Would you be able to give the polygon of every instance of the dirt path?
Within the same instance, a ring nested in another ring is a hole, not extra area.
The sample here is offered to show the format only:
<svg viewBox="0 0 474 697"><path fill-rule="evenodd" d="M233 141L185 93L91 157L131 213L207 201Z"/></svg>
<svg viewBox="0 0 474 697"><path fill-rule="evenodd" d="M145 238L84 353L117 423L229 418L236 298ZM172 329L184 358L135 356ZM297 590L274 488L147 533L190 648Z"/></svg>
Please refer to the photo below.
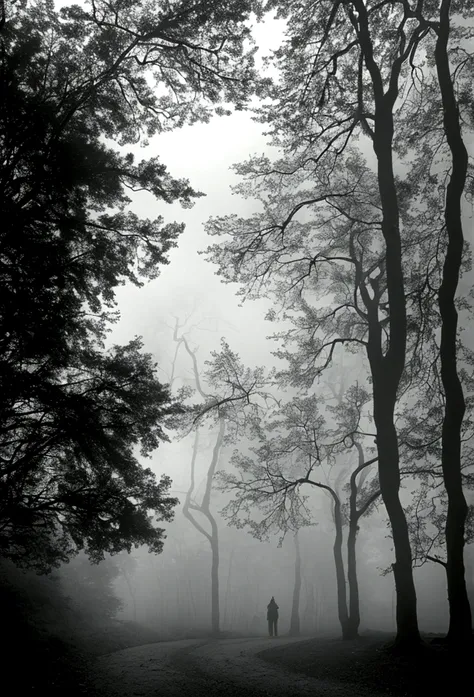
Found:
<svg viewBox="0 0 474 697"><path fill-rule="evenodd" d="M254 639L231 639L215 641L204 641L189 640L151 644L123 650L99 658L89 676L93 693L99 697L216 697L220 695L227 697L274 697L284 695L292 697L381 697L380 693L355 691L349 686L292 673L261 660L255 654L269 647L271 640L258 638ZM281 638L273 641L279 645L293 643L299 639Z"/></svg>

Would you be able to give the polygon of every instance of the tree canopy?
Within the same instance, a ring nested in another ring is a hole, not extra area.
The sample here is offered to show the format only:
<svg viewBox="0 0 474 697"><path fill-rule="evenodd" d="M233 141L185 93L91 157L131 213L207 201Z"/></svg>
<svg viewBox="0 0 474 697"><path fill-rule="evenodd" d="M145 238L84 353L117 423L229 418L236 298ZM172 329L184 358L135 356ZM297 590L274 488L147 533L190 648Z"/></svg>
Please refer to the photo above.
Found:
<svg viewBox="0 0 474 697"><path fill-rule="evenodd" d="M222 101L241 108L248 96L253 67L253 49L247 47L249 2L232 3L228 8L215 1L145 2L141 0L93 0L82 7L75 5L56 11L51 0L39 0L26 4L6 3L0 22L0 218L0 275L2 287L0 302L0 551L14 560L46 571L82 546L95 559L143 543L160 552L164 532L153 524L149 514L154 510L160 520L170 520L176 500L168 496L169 478L157 482L153 473L139 464L137 447L144 457L167 438L165 429L183 409L158 380L152 357L143 353L139 338L105 352L104 343L109 323L118 317L114 310L116 286L128 282L138 285L157 277L184 225L140 217L130 208L130 191L146 191L159 201L190 206L200 194L184 179L175 179L157 157L139 160L116 147L141 142L153 134L225 112Z"/></svg>
<svg viewBox="0 0 474 697"><path fill-rule="evenodd" d="M242 294L248 297L269 296L276 303L267 318L289 320L291 328L275 335L284 345L276 355L290 362L282 383L302 389L310 389L324 369L341 357L343 350L364 350L372 384L380 489L391 523L395 553L394 573L397 596L398 642L407 644L419 642L409 529L400 497L402 455L397 406L410 388L424 396L431 380L444 397L441 462L448 501L446 520L447 574L451 613L450 638L470 637L471 621L464 580L463 545L468 510L463 491L462 437L465 402L457 359L459 351L457 312L462 302L455 298L460 274L470 263L463 242L461 203L470 186L465 134L472 125L472 103L466 88L472 69L471 28L461 27L460 19L473 11L448 0L436 2L335 0L282 2L271 0L265 5L286 21L285 39L269 60L278 70L278 77L261 80L260 89L266 99L256 110L257 119L266 125L280 156L277 160L255 156L235 168L243 178L236 191L259 201L259 210L251 219L232 216L210 220L207 231L223 239L206 250L226 282L240 282Z"/></svg>

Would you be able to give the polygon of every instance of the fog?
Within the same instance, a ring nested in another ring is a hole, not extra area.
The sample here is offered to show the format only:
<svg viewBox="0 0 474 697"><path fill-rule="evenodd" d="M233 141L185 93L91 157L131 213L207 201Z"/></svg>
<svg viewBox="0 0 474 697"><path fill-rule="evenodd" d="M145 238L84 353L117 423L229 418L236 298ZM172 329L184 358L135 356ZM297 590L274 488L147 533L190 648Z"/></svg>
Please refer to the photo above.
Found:
<svg viewBox="0 0 474 697"><path fill-rule="evenodd" d="M187 335L194 348L200 371L224 336L245 366L276 366L275 342L267 337L274 329L264 319L271 303L261 300L240 304L236 286L222 284L214 268L201 254L211 242L203 228L209 217L234 213L247 217L259 208L257 203L234 196L230 188L239 180L230 167L255 153L276 156L261 128L248 113L235 113L229 117L213 118L209 124L198 124L155 136L145 148L135 148L142 157L159 155L174 177L188 178L195 189L206 193L191 209L156 202L151 195L132 193L132 210L149 218L159 214L187 225L159 278L139 289L127 284L116 291L121 320L110 328L109 344L126 342L135 335L143 336L144 350L155 357L162 382L170 381L176 345L172 338L176 319L190 327ZM158 477L164 472L172 478L172 494L180 499L173 522L167 526L163 553L157 556L142 548L132 550L130 568L115 579L114 589L123 604L116 617L148 625L168 637L191 636L210 631L211 599L211 549L208 540L184 517L182 509L190 482L193 436L169 432L171 442L163 444L143 466L150 466ZM273 595L280 608L280 633L289 631L295 575L295 544L290 531L280 546L278 533L265 542L256 539L245 530L230 528L220 514L230 496L213 488L209 506L218 526L220 627L223 632L257 635L266 634L266 606ZM301 594L299 608L302 634L338 633L336 581L333 555L334 527L331 499L321 489L307 492L315 524L299 532L301 556ZM361 629L395 631L395 600L393 574L387 573L393 560L392 540L383 504L361 519L357 542L357 570L359 578ZM420 626L426 632L443 632L447 630L448 613L445 572L440 565L427 564L415 570ZM202 429L196 468L195 500L200 502L218 430L208 426ZM284 23L270 20L254 27L260 58L279 45ZM194 379L189 357L181 355L175 368L176 385L193 385ZM227 470L234 448L244 451L250 444L244 441L221 448L217 470ZM472 544L466 548L467 579L471 589L474 585L474 552ZM359 147L372 165L375 161L371 150L362 140ZM471 232L470 210L465 210L466 232ZM407 504L410 500L409 483L403 495ZM206 529L207 521L198 512L197 519ZM351 370L363 370L356 358ZM470 277L464 279L461 291L470 284ZM342 545L346 564L346 536ZM472 338L468 326L464 336Z"/></svg>
<svg viewBox="0 0 474 697"><path fill-rule="evenodd" d="M190 210L155 203L148 195L133 195L133 208L139 214L159 214L186 224L186 229L159 278L139 289L126 285L116 292L121 321L111 329L109 343L124 343L136 334L143 337L145 350L155 357L162 381L170 381L176 344L173 340L174 322L188 320L188 337L194 347L200 371L224 336L246 367L264 366L268 369L278 363L272 354L277 345L267 337L273 330L263 318L271 305L263 300L240 303L237 286L221 284L215 269L200 253L212 242L202 227L209 217L235 213L249 217L259 204L233 195L230 188L239 180L229 167L255 153L275 156L260 128L247 113L238 113L154 137L144 151L144 156L159 154L174 176L189 178L192 185L206 194ZM160 446L151 459L151 467L158 477L164 472L172 478L172 494L180 498L173 523L167 525L163 554L154 557L144 547L130 553L137 565L125 576L120 574L113 586L123 605L116 617L145 624L170 637L193 637L211 630L211 550L209 542L185 517L182 510L190 480L193 434L183 437L170 432L171 442ZM260 636L266 633L266 606L273 595L280 608L280 633L289 632L295 573L295 545L290 531L280 547L277 533L268 541L258 541L246 531L229 527L220 514L230 496L213 488L209 506L219 530L219 583L220 627L223 632ZM307 492L315 524L300 531L301 573L300 621L302 634L339 633L335 569L333 556L334 530L331 500L324 491ZM362 517L357 542L357 568L360 594L361 630L395 631L395 597L393 575L387 572L394 558L387 517L382 503L368 516ZM441 565L428 563L415 571L420 625L425 632L446 632L448 619L445 573ZM196 485L193 497L199 502L204 492L206 476L218 430L208 426L202 429L196 465ZM256 27L256 39L263 55L277 45L283 25L270 21ZM194 379L188 355L180 355L175 370L176 385L193 385ZM244 449L249 445L244 441L222 447L217 469L227 469L234 448ZM472 544L466 548L467 579L471 588L474 584L474 550ZM407 505L410 499L410 483L402 495ZM196 513L197 520L209 531L207 520ZM342 547L346 564L346 536ZM362 369L356 359L351 369Z"/></svg>
<svg viewBox="0 0 474 697"><path fill-rule="evenodd" d="M439 694L469 675L474 636L474 323L473 217L474 187L473 17L463 27L460 3L256 2L217 3L212 0L14 0L1 4L1 81L6 97L0 116L2 163L2 352L0 383L3 387L0 530L0 602L4 611L4 680L18 691L77 697L291 695L328 697Z"/></svg>
<svg viewBox="0 0 474 697"><path fill-rule="evenodd" d="M167 537L163 553L158 556L151 555L143 548L132 553L138 564L130 578L131 590L122 577L115 582L115 590L125 605L117 617L144 623L167 635L192 637L210 630L211 592L210 578L211 556L209 544L182 515L178 508L175 520L167 529ZM266 607L273 594L280 608L280 631L283 635L289 631L295 570L295 549L292 537L288 535L280 549L277 539L267 542L259 542L243 531L230 528L216 515L219 522L221 631L251 635L266 635ZM300 531L302 586L300 605L301 633L306 634L339 633L334 565L332 550L334 535L329 502L322 493L319 501L320 513L317 526ZM362 522L357 545L361 611L361 630L395 631L395 599L392 575L380 575L393 560L393 552L385 515L382 510ZM444 569L435 565L416 570L420 627L427 632L442 632L446 630L448 618ZM222 506L222 498L216 493L211 500L215 512ZM472 575L472 545L466 556L470 559Z"/></svg>
<svg viewBox="0 0 474 697"><path fill-rule="evenodd" d="M201 223L215 207L233 204L231 209L246 213L245 204L229 197L228 188L231 177L221 176L218 184L197 181L196 185L212 193L188 212L187 228L170 264L157 280L140 289L122 288L119 297L122 319L111 335L111 341L122 341L134 334L144 336L145 348L156 357L162 379L169 382L176 345L172 338L175 322L189 318L187 335L195 349L200 371L212 352L218 350L221 337L225 337L247 366L262 365L268 367L276 364L274 342L266 338L270 332L263 318L267 309L264 301L239 304L234 288L220 283L211 265L195 252L207 246ZM137 565L128 579L120 577L115 581L115 591L124 604L117 618L144 623L167 637L195 637L210 631L211 613L211 549L208 540L183 516L182 508L189 485L194 434L179 438L171 432L171 442L160 446L151 460L155 474L167 473L173 479L172 494L179 498L174 521L165 527L167 536L162 554L154 557L145 548L131 551ZM272 595L279 605L281 635L289 632L295 574L295 545L290 531L280 547L277 533L268 541L255 540L247 531L229 527L219 513L231 497L213 488L210 508L217 522L219 534L220 629L232 635L261 636L267 634L266 607ZM313 490L308 494L315 526L300 530L301 567L300 628L302 635L339 634L335 569L333 555L334 529L331 500L323 491ZM381 503L375 511L361 520L357 543L357 566L360 594L361 630L395 631L395 596L393 575L386 572L393 561L393 548L385 509ZM446 631L448 623L445 571L441 566L428 563L415 571L420 626L424 632L441 633ZM202 428L196 467L194 498L201 501L217 433L217 427ZM222 170L238 156L232 146L227 153L228 139L215 130L216 148L209 153L209 175ZM189 356L182 350L175 366L175 384L193 385L194 378ZM244 440L239 443L226 445L221 450L217 469L228 469L233 449L245 450L249 444ZM473 548L472 544L466 548L467 579L473 584ZM402 496L408 505L413 482L406 484ZM197 513L197 519L208 530L206 519ZM251 124L247 122L249 133L259 142ZM346 561L347 528L342 549ZM357 360L353 361L352 370L362 369ZM214 124L202 128L213 134ZM213 156L222 164L213 163Z"/></svg>

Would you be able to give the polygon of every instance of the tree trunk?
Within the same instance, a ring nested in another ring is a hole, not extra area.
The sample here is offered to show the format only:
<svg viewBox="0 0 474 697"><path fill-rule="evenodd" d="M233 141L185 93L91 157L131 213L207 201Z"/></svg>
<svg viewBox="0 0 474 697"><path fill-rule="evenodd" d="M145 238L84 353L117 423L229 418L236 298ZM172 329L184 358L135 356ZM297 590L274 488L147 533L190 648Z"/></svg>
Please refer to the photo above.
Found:
<svg viewBox="0 0 474 697"><path fill-rule="evenodd" d="M200 505L191 501L195 483L195 467L198 445L198 428L196 432L191 467L191 476L190 485L183 508L183 513L199 532L204 535L210 544L212 557L211 568L211 632L216 637L220 631L219 564L219 553L218 530L215 519L210 511L210 503L213 480L223 443L225 431L225 418L220 413L219 418L219 430L207 474L205 491ZM188 342L184 336L177 339L178 319L176 325L174 336L175 340L178 340L178 345L182 342L193 363L193 370L197 390L204 399L208 398L201 386L197 362L195 354L190 348ZM198 511L206 517L210 525L211 533L207 532L199 522L193 517L190 510Z"/></svg>
<svg viewBox="0 0 474 697"><path fill-rule="evenodd" d="M335 539L333 549L336 571L337 593L338 616L341 626L343 639L349 639L349 621L347 607L346 585L342 551L343 536L341 510L339 499L334 494L333 498L334 502L334 520L336 531Z"/></svg>
<svg viewBox="0 0 474 697"><path fill-rule="evenodd" d="M461 202L465 185L468 162L467 150L463 141L458 111L448 57L448 45L450 29L450 0L443 0L441 4L439 28L435 51L436 68L442 100L444 119L444 129L452 158L452 170L446 193L445 216L448 243L439 295L439 305L442 321L440 350L441 374L445 395L445 411L442 430L442 471L448 499L447 521L445 530L447 558L446 569L450 617L448 639L453 642L462 642L472 638L472 619L465 579L464 554L465 530L468 508L463 491L461 472L461 432L465 409L464 395L457 368L457 333L458 317L455 301L463 255L463 234L461 212Z"/></svg>
<svg viewBox="0 0 474 697"><path fill-rule="evenodd" d="M303 619L303 631L313 632L315 625L315 611L314 592L314 588L313 583L309 583L306 579L304 579L305 585L305 607Z"/></svg>
<svg viewBox="0 0 474 697"><path fill-rule="evenodd" d="M196 622L197 615L196 611L196 607L193 594L192 589L190 582L190 581L189 577L187 581L189 600L190 598L190 603L192 611L193 623L194 625Z"/></svg>
<svg viewBox="0 0 474 697"><path fill-rule="evenodd" d="M211 567L211 631L214 636L218 635L220 631L219 582L219 559L218 530L216 521L210 511L210 501L213 477L215 472L224 438L225 428L225 420L220 417L218 434L214 448L212 458L207 475L206 486L201 505L192 502L191 498L194 488L195 475L194 471L198 446L198 429L196 433L191 464L191 478L190 485L183 508L183 514L208 541L210 545L212 558ZM191 510L201 512L207 519L211 528L211 533L207 532L191 513Z"/></svg>
<svg viewBox="0 0 474 697"><path fill-rule="evenodd" d="M367 350L373 383L374 415L377 437L379 478L381 491L392 529L395 554L394 572L397 596L397 644L409 647L421 642L418 628L416 598L413 576L411 550L406 519L399 497L400 479L398 441L394 421L394 410L399 386L405 363L407 326L406 317L406 303L402 262L399 208L393 168L393 111L399 92L399 78L403 63L409 55L401 53L393 60L386 90L381 70L374 58L374 48L368 11L364 2L358 1L353 3L359 17L352 19L358 25L358 38L364 64L371 78L375 106L373 140L374 151L377 159L377 176L382 212L382 233L385 245L385 255L380 262L380 278L386 277L386 288L379 287L373 278L373 298L369 293L364 281L360 282L359 288L367 313L369 329ZM388 297L389 313L388 333L390 338L384 354L384 343L379 314L381 295L386 291Z"/></svg>
<svg viewBox="0 0 474 697"><path fill-rule="evenodd" d="M353 441L358 453L358 466L352 473L350 479L349 518L349 530L347 543L348 557L349 610L349 617L348 632L351 638L357 638L360 624L360 610L359 591L357 574L356 547L357 535L359 528L358 522L373 502L380 496L380 491L374 491L358 509L358 493L368 474L368 467L376 462L376 458L365 461L362 445L358 441Z"/></svg>
<svg viewBox="0 0 474 697"><path fill-rule="evenodd" d="M358 527L358 519L351 517L349 524L349 530L347 543L348 557L348 573L349 595L349 603L348 638L357 638L360 621L359 592L357 575L356 558L356 542Z"/></svg>
<svg viewBox="0 0 474 697"><path fill-rule="evenodd" d="M364 462L364 455L362 447L360 443L353 441L358 451L358 466L355 471L351 474L350 481L349 516L349 528L347 544L348 560L349 609L349 622L348 631L353 639L358 637L358 631L360 623L360 612L359 593L357 573L356 552L356 543L358 528L359 514L357 508L357 502L358 486L357 477L360 473L360 484L362 485L368 471L367 466Z"/></svg>
<svg viewBox="0 0 474 697"><path fill-rule="evenodd" d="M315 609L313 619L313 629L314 633L318 633L320 631L321 623L321 609L323 604L322 601L322 593L320 589L317 589L315 596Z"/></svg>
<svg viewBox="0 0 474 697"><path fill-rule="evenodd" d="M376 128L374 143L378 166L378 181L383 213L382 228L386 251L385 258L387 291L389 303L389 343L384 355L382 330L379 318L379 297L378 288L371 299L366 288L364 293L369 323L368 353L373 383L374 415L377 437L379 480L381 492L391 525L395 552L394 574L397 597L397 631L396 644L410 647L421 642L418 626L416 593L413 576L411 550L407 522L399 497L400 477L398 439L394 422L394 412L400 380L404 369L406 348L406 310L399 223L399 210L393 170L392 143L393 133L393 94L389 100L387 93L378 102L376 109Z"/></svg>
<svg viewBox="0 0 474 697"><path fill-rule="evenodd" d="M349 632L346 585L344 565L342 551L343 531L340 500L335 490L328 485L306 478L305 481L328 492L331 496L334 504L333 513L333 519L335 527L335 536L333 550L336 574L337 599L338 615L342 631L343 639L350 638Z"/></svg>
<svg viewBox="0 0 474 697"><path fill-rule="evenodd" d="M301 562L298 532L294 535L295 553L295 574L291 615L289 636L299 636L300 632L300 621L299 610L301 586Z"/></svg>
<svg viewBox="0 0 474 697"><path fill-rule="evenodd" d="M211 618L212 634L216 636L220 633L219 577L219 553L218 530L215 519L210 511L210 499L212 487L212 483L223 442L225 430L225 421L221 416L219 419L219 429L217 439L213 450L213 454L210 466L208 471L206 488L201 505L201 510L207 517L211 526L211 533L209 540L211 547L212 558L211 573Z"/></svg>
<svg viewBox="0 0 474 697"><path fill-rule="evenodd" d="M407 521L399 496L400 478L398 459L398 441L393 419L393 409L388 410L384 404L387 395L380 396L374 379L374 412L376 416L378 453L379 459L379 479L382 496L391 524L395 553L395 561L392 565L394 576L397 603L396 608L397 635L396 640L397 645L409 649L421 642L418 626L416 593L413 576L411 551Z"/></svg>
<svg viewBox="0 0 474 697"><path fill-rule="evenodd" d="M208 517L211 524L211 540L210 540L212 556L211 575L211 618L212 634L216 636L219 634L220 628L219 584L219 551L218 532L217 525L213 516L208 512Z"/></svg>
<svg viewBox="0 0 474 697"><path fill-rule="evenodd" d="M228 572L227 577L225 594L224 605L224 626L227 627L230 620L230 614L228 605L229 603L229 595L231 586L231 582L232 564L235 550L236 549L232 548L229 560Z"/></svg>

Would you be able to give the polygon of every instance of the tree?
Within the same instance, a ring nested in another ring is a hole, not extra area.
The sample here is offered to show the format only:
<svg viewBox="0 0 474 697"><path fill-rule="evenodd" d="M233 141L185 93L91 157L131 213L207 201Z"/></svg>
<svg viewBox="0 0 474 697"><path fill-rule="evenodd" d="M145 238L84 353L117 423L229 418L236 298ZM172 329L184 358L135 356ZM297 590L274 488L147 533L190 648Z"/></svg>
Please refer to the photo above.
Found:
<svg viewBox="0 0 474 697"><path fill-rule="evenodd" d="M219 542L217 522L210 509L211 498L215 472L223 446L227 442L234 442L243 431L246 418L240 403L244 401L250 410L258 409L258 405L251 405L251 398L260 395L265 383L262 369L252 371L244 369L237 355L233 353L227 343L222 339L220 352L211 352L211 359L205 362L207 368L201 377L196 356L196 350L192 349L185 332L179 333L186 323L180 326L177 317L173 336L176 346L172 369L172 380L175 379L175 367L179 349L182 345L192 361L192 368L196 390L204 402L194 406L193 414L195 417L191 426L195 428L195 435L192 454L190 483L183 507L183 513L192 524L209 541L212 556L211 569L211 619L212 633L216 635L220 633L219 560ZM199 447L199 430L206 418L217 422L218 430L207 472L204 491L200 503L196 498L195 470ZM210 530L206 530L195 517L194 513L199 513L207 519Z"/></svg>
<svg viewBox="0 0 474 697"><path fill-rule="evenodd" d="M417 489L413 495L413 501L407 509L415 566L422 566L428 561L441 565L445 570L448 588L447 539L445 532L449 508L447 491L444 484L442 456L443 446L443 434L441 425L445 417L445 406L444 395L442 389L438 392L438 399L430 404L428 414L418 403L413 410L414 414L406 430L401 436L405 452L402 476L414 476L417 481ZM471 409L467 409L467 416L463 421L461 435L462 448L461 475L463 487L466 491L472 491L474 484L473 459L473 429ZM468 507L464 531L465 544L469 545L473 538L473 505ZM472 380L463 369L463 377L469 404L472 399ZM453 637L448 635L448 640L452 641ZM420 465L420 454L423 460Z"/></svg>
<svg viewBox="0 0 474 697"><path fill-rule="evenodd" d="M294 533L293 537L295 549L295 575L292 601L292 605L290 623L290 630L289 632L290 636L299 636L300 632L300 617L299 612L301 588L301 561L300 548L298 534L298 530Z"/></svg>
<svg viewBox="0 0 474 697"><path fill-rule="evenodd" d="M210 543L212 559L211 564L211 628L212 634L217 636L220 631L219 561L219 543L218 528L216 520L210 509L211 495L214 475L219 459L224 440L225 430L225 420L223 414L219 414L218 422L219 424L218 431L207 473L205 488L200 504L196 499L195 488L195 471L199 448L199 428L196 427L191 460L190 482L183 507L183 514L192 524ZM172 380L175 379L176 362L179 350L182 345L192 360L194 382L198 393L205 401L210 397L203 390L195 351L192 350L184 332L180 337L178 333L181 328L177 317L173 337L176 344L176 349L172 366ZM199 513L207 519L210 530L206 530L196 518L194 513Z"/></svg>
<svg viewBox="0 0 474 697"><path fill-rule="evenodd" d="M356 545L360 519L372 506L380 496L380 490L377 478L373 478L366 487L364 485L369 474L369 468L377 461L377 457L366 460L363 447L360 441L371 435L362 429L361 421L372 421L371 415L362 416L364 408L370 401L370 395L357 384L346 389L348 378L346 373L339 374L339 381L336 380L335 371L330 371L325 383L330 390L336 403L334 406L327 403L329 411L332 412L340 430L344 434L344 440L356 449L358 457L357 467L346 466L341 468L333 486L341 499L340 485L346 479L344 489L348 498L342 507L344 519L348 526L347 545L347 576L349 591L348 618L348 634L350 639L358 636L360 621L359 582L358 584Z"/></svg>
<svg viewBox="0 0 474 697"><path fill-rule="evenodd" d="M445 80L443 101L449 100L451 137L461 157L451 188L451 211L458 211L464 158L459 140L459 124L446 55L446 39L449 32L449 2L441 2L441 24L431 16L437 13L438 4L417 2L352 2L281 3L276 0L266 4L288 21L287 40L274 56L281 80L262 84L262 92L271 98L259 111L260 120L270 125L273 143L282 149L285 157L275 164L258 157L236 168L249 179L239 190L250 196L253 188L260 192L264 212L247 221L231 218L224 221L211 221L209 228L214 234L231 233L232 240L209 249L225 280L241 281L249 294L268 293L269 278L274 277L278 301L287 308L293 301L282 301L283 291L307 286L316 293L330 277L338 292L348 277L339 267L354 264L350 287L353 301L339 303L336 293L331 293L334 302L325 319L341 316L338 328L345 331L328 341L307 341L308 355L313 348L313 363L326 350L322 363L327 366L339 344L360 343L362 338L346 331L349 306L367 328L365 345L372 379L381 491L392 526L396 561L393 568L397 592L397 643L407 645L419 642L408 526L399 498L400 460L394 417L395 404L406 379L407 343L411 335L423 336L420 326L410 329L409 313L418 301L420 308L434 295L429 276L439 267L437 253L443 211L435 194L421 200L435 180L415 167L409 185L394 173L394 150L404 141L410 145L416 141L414 114L407 111L407 93L423 82L422 57L432 57L430 33L442 27L436 62L443 61ZM350 143L360 136L372 146L376 161L376 181L371 194L378 190L379 201L371 203L366 186L356 192L361 176L346 180ZM464 606L461 532L464 509L459 472L452 480L456 524L449 529L455 529L458 607ZM452 369L455 274L442 285L443 315L450 315L449 343ZM346 219L344 235L354 247L327 244L340 215ZM405 235L416 203L423 204L416 217L425 231L410 242ZM458 218L455 244L446 259L454 259L453 268L461 261ZM324 209L312 224L301 223L302 211ZM454 379L449 389L456 390L456 429L462 409ZM429 262L426 272L412 263L419 253ZM435 97L430 105L438 120L442 111ZM284 206L281 194L293 187L293 195ZM366 207L345 205L353 196ZM470 61L460 53L459 68ZM312 325L320 329L323 312ZM309 324L316 312L305 312ZM291 281L285 284L284 273L291 274ZM428 238L428 219L433 224Z"/></svg>
<svg viewBox="0 0 474 697"><path fill-rule="evenodd" d="M295 174L302 186L310 171L322 185L305 198L303 190L299 203L289 208L282 218L267 207L269 215L264 227L246 237L244 244L224 244L226 268L221 263L221 273L243 281L239 271L257 254L268 274L290 252L288 263L302 257L309 276L321 259L319 250L300 255L300 249L287 248L285 232L301 208L340 201L349 193L333 186L334 175L343 173L341 158L350 140L361 134L370 138L376 159L379 216L378 257L372 268L365 271L355 265L356 277L354 303L368 325L366 348L373 383L374 417L377 432L378 462L381 491L392 527L396 559L393 568L397 592L397 642L406 645L420 642L407 522L399 498L400 480L398 442L394 419L394 411L406 357L407 321L400 224L400 204L393 164L394 109L400 94L402 73L426 31L416 20L412 21L410 7L386 2L367 5L359 0L343 2L329 0L316 3L268 3L278 9L278 15L288 19L287 42L274 54L282 77L267 89L272 102L260 110L261 120L270 124L275 144L294 157L268 168L263 160L246 167L265 179L272 176L280 181ZM363 233L366 219L348 210L346 237L352 228L353 240ZM275 234L281 241L280 251L265 256L265 243ZM387 305L382 321L379 315L380 301ZM336 345L345 340L341 336L332 345L331 357ZM373 216L368 227L373 228Z"/></svg>
<svg viewBox="0 0 474 697"><path fill-rule="evenodd" d="M357 574L357 567L356 544L360 518L367 512L380 495L380 491L376 484L364 490L363 486L368 472L367 468L375 462L375 458L366 461L362 445L354 439L354 445L358 453L358 465L352 472L350 476L349 489L350 493L348 519L349 529L347 543L348 559L347 563L349 592L349 607L350 629L352 636L357 636L360 622L359 588Z"/></svg>
<svg viewBox="0 0 474 697"><path fill-rule="evenodd" d="M216 520L210 509L210 503L213 479L223 442L225 430L225 422L223 418L219 422L219 428L207 474L205 490L200 503L195 500L195 465L198 452L199 438L199 431L196 429L192 455L190 484L183 507L184 515L200 533L204 535L210 544L212 557L211 568L211 626L213 635L218 635L220 631L220 607L219 584L219 545L218 528ZM194 516L192 511L200 513L205 516L210 526L210 532L207 532Z"/></svg>
<svg viewBox="0 0 474 697"><path fill-rule="evenodd" d="M328 367L340 346L363 347L367 353L377 336L382 343L380 360L387 350L391 312L387 297L385 253L380 244L379 202L373 195L374 176L351 155L344 160L345 169L332 188L328 189L323 169L313 175L314 188L303 192L305 171L299 177L283 179L278 173L269 174L256 182L251 195L262 200L265 210L250 221L237 219L211 222L212 231L218 234L225 229L233 235L233 239L212 250L223 270L225 258L228 277L240 278L251 293L272 293L283 310L283 318L294 326L289 330L276 333L275 338L284 341L283 349L276 352L277 357L288 361L288 370L278 373L282 386L291 385L301 389L310 389L322 370ZM397 389L398 398L402 389L406 390L419 367L419 350L428 331L424 317L420 322L412 321L408 335L412 355ZM386 380L388 375L377 362L368 357L372 384L376 367L378 380ZM410 270L417 284L419 276L417 266L422 263L412 254ZM305 206L315 209L315 214L307 221L302 221L300 212ZM419 313L417 296L414 291L410 318L418 319ZM269 167L279 171L290 166L287 158ZM380 429L376 423L377 446L380 458ZM248 164L252 179L257 170L255 162ZM314 204L329 202L328 207L318 210ZM273 321L279 316L274 310L266 316ZM259 162L262 173L270 163ZM413 245L407 234L403 244ZM248 186L246 181L240 191Z"/></svg>
<svg viewBox="0 0 474 697"><path fill-rule="evenodd" d="M461 442L462 424L466 408L462 385L457 366L458 316L455 299L463 260L463 232L461 208L468 168L468 153L463 138L459 108L459 98L456 94L455 75L460 62L452 73L450 64L454 51L449 51L451 0L441 0L439 7L439 18L436 24L428 23L435 30L436 40L434 55L443 113L443 126L452 161L450 176L446 189L446 199L444 213L447 236L447 247L443 268L443 276L439 291L439 307L442 321L440 350L441 372L446 401L442 433L442 459L443 477L448 499L445 531L447 556L446 565L450 619L448 639L454 642L472 640L472 619L465 579L464 556L465 534L468 515L468 508L462 486Z"/></svg>
<svg viewBox="0 0 474 697"><path fill-rule="evenodd" d="M355 560L355 546L359 520L374 504L381 492L376 485L363 489L357 479L360 472L375 462L377 458L360 463L351 476L350 527L348 541L348 554L350 594L350 603L348 612L345 572L342 549L345 518L344 508L335 485L322 482L325 471L324 465L333 466L347 450L345 443L354 432L333 434L322 413L321 400L315 397L295 398L281 407L267 424L268 434L262 424L259 431L258 446L250 448L250 455L235 450L231 460L239 474L218 472L219 487L236 495L225 507L222 513L233 526L246 527L258 539L267 539L270 532L281 532L282 540L287 532L295 534L298 530L315 522L307 497L300 494L300 488L310 486L327 492L331 500L335 533L333 548L337 588L338 614L344 639L351 639L357 636L360 619ZM256 509L262 514L260 519L255 519Z"/></svg>
<svg viewBox="0 0 474 697"><path fill-rule="evenodd" d="M96 561L102 560L104 551L114 553L145 543L157 554L162 550L164 530L154 525L150 512L154 510L157 520L169 521L177 501L168 495L170 479L164 475L158 483L151 470L140 465L135 453L136 446L144 457L167 438L162 426L184 410L170 398L168 390L157 381L152 356L141 353L141 343L136 339L127 346L116 347L104 355L86 349L78 353L67 372L63 371L62 380L43 382L34 374L28 386L29 395L15 404L15 410L3 421L1 434L2 474L0 508L0 537L2 554L19 564L47 571L61 561L66 561L76 547L85 550Z"/></svg>
<svg viewBox="0 0 474 697"><path fill-rule="evenodd" d="M146 542L156 552L161 551L163 531L153 526L148 512L155 509L159 520L170 520L175 499L166 496L170 481L165 476L158 484L150 470L142 468L132 452L137 445L145 456L167 438L164 429L182 409L156 377L152 357L142 354L139 339L105 353L103 343L109 322L114 319L114 288L128 281L140 286L145 278L155 278L184 226L139 217L129 209L128 189L146 191L160 201L190 206L198 195L185 180L174 179L157 157L136 162L133 153L119 154L118 148L181 124L210 119L211 113L223 113L221 99L241 108L249 94L254 52L243 48L250 30L244 25L250 8L244 1L227 8L211 0L150 4L139 0L113 1L93 0L85 7L71 6L57 13L49 0L4 4L0 24L0 202L1 230L0 369L0 542L2 555L45 571L69 557L77 545L99 560L104 551L115 552Z"/></svg>

